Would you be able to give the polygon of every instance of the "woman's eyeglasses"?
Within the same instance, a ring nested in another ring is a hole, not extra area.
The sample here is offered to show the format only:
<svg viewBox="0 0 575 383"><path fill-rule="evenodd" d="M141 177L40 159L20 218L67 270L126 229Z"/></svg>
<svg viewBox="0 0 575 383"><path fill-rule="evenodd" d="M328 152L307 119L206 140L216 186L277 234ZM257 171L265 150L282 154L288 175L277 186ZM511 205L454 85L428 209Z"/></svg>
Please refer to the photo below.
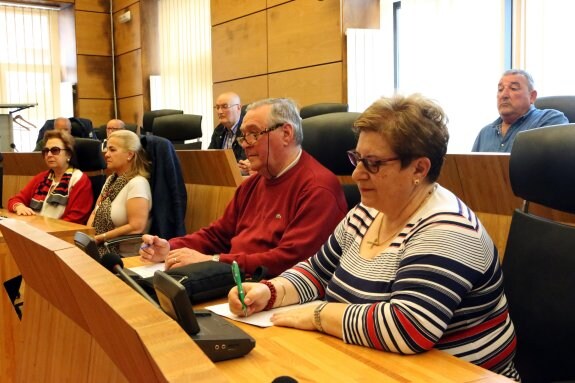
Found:
<svg viewBox="0 0 575 383"><path fill-rule="evenodd" d="M42 152L43 156L45 156L50 152L51 154L56 156L59 155L62 150L65 151L69 150L65 148L53 147L51 148L43 148L41 152Z"/></svg>
<svg viewBox="0 0 575 383"><path fill-rule="evenodd" d="M361 162L368 172L373 174L377 173L382 165L389 162L399 160L401 159L399 157L395 157L387 159L376 159L369 157L361 158L358 153L354 150L347 151L348 157L353 166L357 167L358 163Z"/></svg>

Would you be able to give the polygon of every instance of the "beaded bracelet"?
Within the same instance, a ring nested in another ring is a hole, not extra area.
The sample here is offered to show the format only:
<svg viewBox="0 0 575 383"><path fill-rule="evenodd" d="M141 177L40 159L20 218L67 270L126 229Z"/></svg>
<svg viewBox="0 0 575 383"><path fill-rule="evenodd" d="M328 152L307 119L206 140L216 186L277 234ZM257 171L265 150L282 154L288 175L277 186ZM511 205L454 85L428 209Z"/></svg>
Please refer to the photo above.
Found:
<svg viewBox="0 0 575 383"><path fill-rule="evenodd" d="M263 310L265 311L269 310L273 307L277 297L277 292L275 286L270 281L266 280L261 280L260 283L262 283L266 285L270 290L271 296Z"/></svg>

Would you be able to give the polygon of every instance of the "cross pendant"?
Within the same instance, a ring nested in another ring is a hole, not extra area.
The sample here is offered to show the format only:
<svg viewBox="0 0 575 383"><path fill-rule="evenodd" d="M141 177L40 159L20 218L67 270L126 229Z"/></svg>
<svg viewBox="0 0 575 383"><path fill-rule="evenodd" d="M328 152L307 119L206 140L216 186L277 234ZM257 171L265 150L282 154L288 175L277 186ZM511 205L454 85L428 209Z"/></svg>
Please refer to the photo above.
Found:
<svg viewBox="0 0 575 383"><path fill-rule="evenodd" d="M380 243L379 243L378 239L376 239L372 241L367 241L367 244L370 245L370 249L374 247L375 246L379 246L382 244Z"/></svg>

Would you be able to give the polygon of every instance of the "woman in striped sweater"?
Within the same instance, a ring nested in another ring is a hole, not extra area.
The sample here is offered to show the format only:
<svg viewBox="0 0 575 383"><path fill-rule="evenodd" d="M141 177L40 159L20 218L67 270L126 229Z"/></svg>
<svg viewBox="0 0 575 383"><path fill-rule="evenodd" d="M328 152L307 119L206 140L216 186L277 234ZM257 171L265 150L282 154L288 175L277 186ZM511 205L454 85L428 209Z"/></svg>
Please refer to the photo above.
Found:
<svg viewBox="0 0 575 383"><path fill-rule="evenodd" d="M345 342L397 353L412 354L436 348L516 380L520 378L513 364L516 340L503 288L503 278L496 248L477 217L458 197L436 183L443 163L449 137L444 113L438 105L418 95L377 100L357 120L354 128L359 136L356 149L347 153L356 168L353 175L361 193L361 203L349 212L317 254L269 281L244 284L247 315L275 307L291 305L321 299L322 303L276 314L271 318L275 325L321 331L342 338ZM242 306L234 287L229 294L230 309L237 314L242 314Z"/></svg>

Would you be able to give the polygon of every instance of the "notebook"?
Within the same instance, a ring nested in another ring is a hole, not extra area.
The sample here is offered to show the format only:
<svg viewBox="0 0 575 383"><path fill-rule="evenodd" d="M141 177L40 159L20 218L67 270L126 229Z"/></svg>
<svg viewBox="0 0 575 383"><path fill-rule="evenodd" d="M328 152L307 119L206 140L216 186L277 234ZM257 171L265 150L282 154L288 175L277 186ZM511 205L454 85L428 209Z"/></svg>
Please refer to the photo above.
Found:
<svg viewBox="0 0 575 383"><path fill-rule="evenodd" d="M161 307L168 315L178 322L181 326L211 360L216 362L240 357L249 353L255 346L255 340L237 326L218 315L206 310L198 310L194 311L184 286L165 272L159 270L154 273L153 283L154 289Z"/></svg>

